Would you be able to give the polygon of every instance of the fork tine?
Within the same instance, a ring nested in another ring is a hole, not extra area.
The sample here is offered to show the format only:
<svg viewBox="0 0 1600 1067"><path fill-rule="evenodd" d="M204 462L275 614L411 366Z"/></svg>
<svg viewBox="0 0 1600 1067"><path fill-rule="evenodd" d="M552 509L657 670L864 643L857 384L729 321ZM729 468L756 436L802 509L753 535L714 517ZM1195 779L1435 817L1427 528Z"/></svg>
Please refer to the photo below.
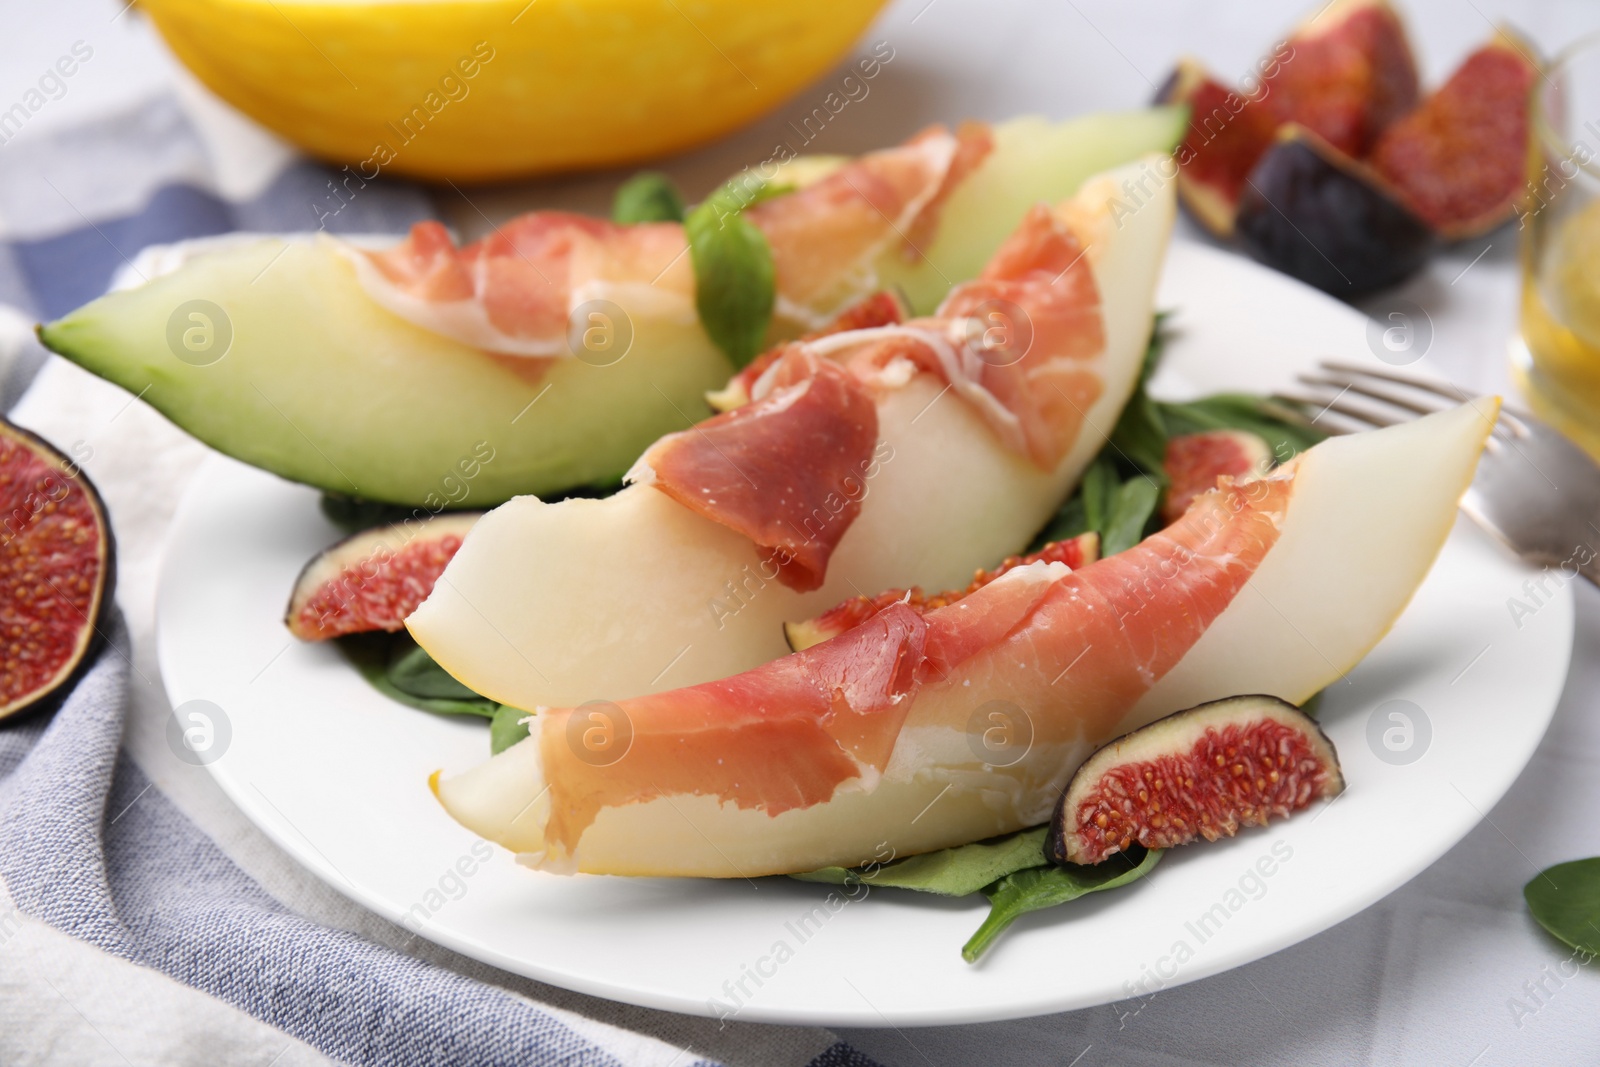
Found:
<svg viewBox="0 0 1600 1067"><path fill-rule="evenodd" d="M1314 387L1303 390L1293 389L1281 390L1273 394L1273 398L1316 411L1308 418L1310 423L1317 425L1330 413L1342 416L1347 420L1359 424L1361 429L1383 428L1406 420L1355 405L1343 400L1343 391L1331 392L1318 392Z"/></svg>
<svg viewBox="0 0 1600 1067"><path fill-rule="evenodd" d="M1316 411L1306 422L1332 433L1350 433L1391 426L1412 420L1413 414L1430 414L1437 410L1432 408L1418 410L1402 404L1394 405L1409 412L1403 416L1346 400L1346 394L1359 392L1352 384L1335 391L1332 386L1338 383L1320 384L1311 376L1302 375L1300 379L1308 387L1304 390L1286 389L1272 393L1272 399ZM1485 447L1489 452L1498 452L1502 442L1492 433ZM1330 415L1337 419L1342 418L1344 425L1330 419Z"/></svg>
<svg viewBox="0 0 1600 1067"><path fill-rule="evenodd" d="M1429 396L1438 397L1455 404L1475 403L1475 397L1452 383L1440 383L1400 372L1376 369L1336 360L1325 360L1319 367L1325 372L1332 371L1337 373L1325 375L1322 382L1329 385L1344 385L1352 391L1377 399L1420 415L1430 414L1443 409L1437 406L1424 407L1417 401L1408 399L1390 389L1366 384L1359 379L1367 378L1403 386ZM1499 417L1493 431L1494 435L1508 441L1527 437L1530 431L1518 411L1502 403ZM1301 380L1312 380L1303 374Z"/></svg>
<svg viewBox="0 0 1600 1067"><path fill-rule="evenodd" d="M1407 397L1392 388L1368 384L1362 381L1328 375L1300 374L1298 380L1309 385L1339 387L1348 391L1392 406L1419 416L1430 414L1445 409L1441 397L1437 403L1431 401L1424 403Z"/></svg>
<svg viewBox="0 0 1600 1067"><path fill-rule="evenodd" d="M1396 371L1377 369L1359 364L1336 360L1324 360L1320 366L1324 370L1362 377L1378 379L1436 395L1458 404L1471 400L1470 395L1451 383L1435 381Z"/></svg>

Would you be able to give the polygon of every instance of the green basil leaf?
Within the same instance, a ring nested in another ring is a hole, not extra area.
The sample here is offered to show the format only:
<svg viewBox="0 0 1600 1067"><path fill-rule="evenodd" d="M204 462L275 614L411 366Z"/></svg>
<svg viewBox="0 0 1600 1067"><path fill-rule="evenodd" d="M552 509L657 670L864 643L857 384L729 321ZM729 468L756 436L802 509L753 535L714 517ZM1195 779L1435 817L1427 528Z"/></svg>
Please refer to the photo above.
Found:
<svg viewBox="0 0 1600 1067"><path fill-rule="evenodd" d="M337 640L340 648L372 686L390 698L408 706L440 714L478 716L491 719L499 705L495 702L462 688L468 695L462 698L419 695L396 686L390 677L391 651L397 648L403 656L405 644L410 643L409 635L378 633L348 635Z"/></svg>
<svg viewBox="0 0 1600 1067"><path fill-rule="evenodd" d="M789 876L801 881L898 888L956 897L975 893L999 879L1026 868L1046 864L1043 849L1048 827L1042 826L989 840L909 857L886 864L855 868L831 867Z"/></svg>
<svg viewBox="0 0 1600 1067"><path fill-rule="evenodd" d="M500 705L493 715L490 724L490 734L491 754L496 755L529 736L529 728L522 720L528 717L528 712L506 705Z"/></svg>
<svg viewBox="0 0 1600 1067"><path fill-rule="evenodd" d="M1141 473L1124 482L1116 489L1108 515L1100 529L1102 555L1112 555L1131 547L1143 539L1147 523L1155 512L1162 494L1162 485Z"/></svg>
<svg viewBox="0 0 1600 1067"><path fill-rule="evenodd" d="M615 222L628 224L666 221L681 222L685 219L685 206L680 193L670 178L660 172L644 171L635 175L620 186L614 197L612 217Z"/></svg>
<svg viewBox="0 0 1600 1067"><path fill-rule="evenodd" d="M1533 918L1551 934L1572 948L1591 956L1600 954L1600 857L1563 863L1550 867L1534 877L1524 888L1524 896Z"/></svg>
<svg viewBox="0 0 1600 1067"><path fill-rule="evenodd" d="M1136 857L1131 850L1093 866L1050 866L1030 868L1008 875L984 891L991 904L991 912L962 950L962 956L969 963L975 962L1016 919L1025 914L1071 901L1087 894L1126 885L1147 875L1160 859L1161 850L1148 850Z"/></svg>
<svg viewBox="0 0 1600 1067"><path fill-rule="evenodd" d="M775 304L775 270L770 247L760 230L741 215L745 207L787 190L763 185L741 188L729 182L688 213L684 223L696 280L696 306L704 330L736 367L743 367L762 350Z"/></svg>

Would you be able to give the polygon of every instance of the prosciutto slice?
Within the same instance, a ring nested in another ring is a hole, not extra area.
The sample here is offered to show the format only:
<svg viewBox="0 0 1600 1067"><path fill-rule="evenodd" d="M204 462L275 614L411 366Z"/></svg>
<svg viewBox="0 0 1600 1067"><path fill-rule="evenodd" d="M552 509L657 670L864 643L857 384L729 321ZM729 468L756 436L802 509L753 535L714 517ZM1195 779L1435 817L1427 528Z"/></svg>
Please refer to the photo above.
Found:
<svg viewBox="0 0 1600 1067"><path fill-rule="evenodd" d="M1239 693L1267 693L1298 703L1346 674L1392 626L1445 542L1497 411L1493 399L1379 431L1327 440L1261 480L1222 485L1198 498L1179 521L1127 551L1077 569L1042 561L1016 567L945 606L923 613L897 601L832 640L719 680L607 704L538 709L525 740L469 772L436 784L450 814L540 869L618 874L746 877L884 860L974 841L1044 822L1073 771L1097 748L1170 712ZM590 747L594 737L626 739L615 746Z"/></svg>
<svg viewBox="0 0 1600 1067"><path fill-rule="evenodd" d="M1038 710L1030 718L1035 746L1106 737L1124 712L1181 657L1234 598L1274 543L1291 493L1292 474L1207 494L1182 520L1128 551L1075 570L1044 561L1015 569L943 608L924 614L896 602L842 635L735 677L619 703L633 738L625 758L602 766L569 740L568 717L584 709L546 710L536 718L534 736L552 799L546 837L551 862L563 863L602 810L673 796L703 796L739 808L758 808L770 817L825 802L849 781L873 781L889 769L890 756L908 727L938 722L964 729L973 700L985 694ZM1074 681L1068 688L1053 685L1068 670ZM950 723L952 707L960 707L962 721Z"/></svg>
<svg viewBox="0 0 1600 1067"><path fill-rule="evenodd" d="M877 405L862 384L839 365L819 361L797 345L771 366L771 388L763 398L661 439L642 458L643 478L684 506L748 537L784 584L801 592L821 588L829 557L860 510L878 433Z"/></svg>
<svg viewBox="0 0 1600 1067"><path fill-rule="evenodd" d="M569 316L582 303L608 298L630 314L693 319L694 276L682 226L676 223L620 224L566 212L537 212L516 217L480 240L457 247L439 222L416 223L407 239L387 250L367 251L344 246L366 292L383 307L418 326L482 350L510 356L556 358L569 356ZM940 204L955 185L982 162L993 146L988 126L968 122L955 133L933 126L900 146L864 155L802 190L751 206L746 214L766 236L774 257L779 315L813 330L877 285L873 262L898 244L909 255L917 255L909 241L932 233Z"/></svg>
<svg viewBox="0 0 1600 1067"><path fill-rule="evenodd" d="M962 401L973 404L1002 442L1044 470L1054 470L1078 437L1085 412L1099 396L1105 337L1098 290L1078 238L1048 207L1039 204L1004 245L980 278L953 291L934 317L855 329L842 329L783 345L764 356L722 394L723 401L748 394L752 401L657 443L644 456L631 477L654 485L684 506L749 538L787 586L801 592L822 587L833 550L858 515L876 439L875 397L899 387L917 370L939 374ZM865 301L842 318L847 322L880 320L889 314L880 302ZM990 341L994 330L1002 331L1010 348Z"/></svg>

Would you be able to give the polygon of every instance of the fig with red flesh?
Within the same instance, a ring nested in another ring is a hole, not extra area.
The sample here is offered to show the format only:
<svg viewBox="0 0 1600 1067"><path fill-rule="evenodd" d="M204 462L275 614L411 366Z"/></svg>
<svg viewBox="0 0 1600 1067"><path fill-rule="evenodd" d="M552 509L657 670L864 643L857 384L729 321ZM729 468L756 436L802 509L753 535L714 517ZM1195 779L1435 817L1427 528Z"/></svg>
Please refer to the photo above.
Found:
<svg viewBox="0 0 1600 1067"><path fill-rule="evenodd" d="M1349 299L1402 282L1423 267L1436 244L1434 229L1406 206L1376 171L1340 152L1307 129L1291 123L1281 128L1273 146L1257 165L1238 204L1235 231L1239 244L1255 259L1329 293Z"/></svg>
<svg viewBox="0 0 1600 1067"><path fill-rule="evenodd" d="M0 572L0 627L5 649L0 666L0 719L38 705L70 683L101 642L102 622L114 595L115 544L103 502L87 477L69 459L40 438L0 418L0 497L4 510Z"/></svg>
<svg viewBox="0 0 1600 1067"><path fill-rule="evenodd" d="M294 636L311 642L349 634L376 631L400 631L406 617L425 599L479 517L479 513L442 514L420 521L406 521L357 533L325 550L308 563L296 580L284 621Z"/></svg>
<svg viewBox="0 0 1600 1067"><path fill-rule="evenodd" d="M1262 826L1344 791L1344 782L1334 747L1312 719L1296 707L1272 696L1246 695L1215 701L1164 717L1101 748L1077 770L1058 803L1045 850L1056 863L1096 864L1137 844L1153 850L1169 848L1202 838L1211 841L1235 835L1241 827Z"/></svg>
<svg viewBox="0 0 1600 1067"><path fill-rule="evenodd" d="M1387 180L1411 210L1447 238L1456 239L1485 233L1509 218L1524 190L1527 145L1531 136L1528 98L1539 72L1527 47L1503 29L1491 42L1468 57L1445 84L1416 109L1384 130L1371 153L1370 165Z"/></svg>
<svg viewBox="0 0 1600 1067"><path fill-rule="evenodd" d="M1048 544L1036 552L1023 556L1009 556L993 569L975 571L972 582L964 589L946 591L930 595L915 587L908 589L890 589L874 596L864 595L847 599L815 618L783 625L786 639L791 649L798 652L850 630L892 604L904 603L920 614L954 603L1011 570L1037 562L1062 562L1074 571L1099 559L1099 535L1090 532Z"/></svg>
<svg viewBox="0 0 1600 1067"><path fill-rule="evenodd" d="M1162 520L1169 524L1180 518L1196 497L1217 487L1219 478L1226 476L1238 480L1265 473L1273 464L1273 455L1266 441L1257 434L1245 430L1226 429L1180 435L1168 439L1163 462L1163 470L1169 482L1162 508Z"/></svg>
<svg viewBox="0 0 1600 1067"><path fill-rule="evenodd" d="M1259 81L1236 90L1218 81L1193 60L1184 60L1158 95L1162 103L1188 103L1192 110L1189 130L1179 150L1179 191L1185 205L1204 227L1223 238L1233 233L1235 208L1257 162L1268 151L1280 126L1293 121L1307 127L1347 154L1364 156L1386 126L1414 106L1419 94L1416 64L1401 21L1385 0L1336 0L1305 23L1270 56L1258 63Z"/></svg>

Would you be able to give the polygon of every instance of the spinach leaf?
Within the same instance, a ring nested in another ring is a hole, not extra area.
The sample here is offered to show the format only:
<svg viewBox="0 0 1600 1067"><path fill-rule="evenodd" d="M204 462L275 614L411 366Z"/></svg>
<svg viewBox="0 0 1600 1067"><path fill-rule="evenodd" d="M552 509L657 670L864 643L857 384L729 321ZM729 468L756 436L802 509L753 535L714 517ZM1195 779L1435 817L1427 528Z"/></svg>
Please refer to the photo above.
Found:
<svg viewBox="0 0 1600 1067"><path fill-rule="evenodd" d="M467 700L484 699L449 674L421 647L407 634L395 634L386 668L386 679L396 688L416 697Z"/></svg>
<svg viewBox="0 0 1600 1067"><path fill-rule="evenodd" d="M826 867L818 870L789 876L801 881L900 888L948 896L963 896L978 892L999 879L1025 868L1045 864L1043 849L1048 827L1042 826L989 840L909 857L882 865L863 868Z"/></svg>
<svg viewBox="0 0 1600 1067"><path fill-rule="evenodd" d="M682 197L671 179L659 172L644 171L635 175L618 188L613 201L612 218L617 223L639 223L669 221L682 222L685 216L685 207Z"/></svg>
<svg viewBox="0 0 1600 1067"><path fill-rule="evenodd" d="M379 502L332 492L324 492L320 499L320 509L326 518L347 533L355 533L378 526L400 522L416 511L428 512L423 508L413 508Z"/></svg>
<svg viewBox="0 0 1600 1067"><path fill-rule="evenodd" d="M1281 463L1316 444L1328 436L1297 412L1259 395L1240 393L1222 393L1187 402L1156 402L1161 416L1173 436L1219 429L1234 429L1250 431L1263 438L1271 448L1275 461Z"/></svg>
<svg viewBox="0 0 1600 1067"><path fill-rule="evenodd" d="M1524 886L1524 896L1531 914L1549 933L1572 948L1591 956L1600 954L1600 856L1558 864L1543 871Z"/></svg>
<svg viewBox="0 0 1600 1067"><path fill-rule="evenodd" d="M741 215L747 206L789 190L785 187L762 184L741 188L729 182L692 210L684 221L696 282L696 306L704 330L737 368L746 365L762 348L776 300L774 266L770 247L761 231Z"/></svg>
<svg viewBox="0 0 1600 1067"><path fill-rule="evenodd" d="M411 707L440 714L492 717L499 706L496 702L481 697L462 687L469 696L462 698L420 695L406 690L395 684L390 675L390 666L395 654L403 655L404 646L408 643L416 647L406 634L369 633L350 635L337 639L340 648L372 686L390 698Z"/></svg>
<svg viewBox="0 0 1600 1067"><path fill-rule="evenodd" d="M528 717L528 712L506 705L500 705L493 715L490 724L490 736L491 754L496 755L529 736L529 728L522 720Z"/></svg>
<svg viewBox="0 0 1600 1067"><path fill-rule="evenodd" d="M1161 486L1147 475L1139 474L1122 483L1116 490L1109 513L1099 528L1102 555L1112 555L1131 547L1144 538L1147 524L1155 513L1163 491Z"/></svg>
<svg viewBox="0 0 1600 1067"><path fill-rule="evenodd" d="M1013 922L1023 914L1068 902L1089 893L1110 889L1133 882L1149 873L1161 856L1160 850L1147 850L1137 857L1132 849L1128 854L1119 854L1095 866L1047 866L1025 869L1006 876L984 891L991 904L990 914L962 949L962 956L969 963L975 962Z"/></svg>

